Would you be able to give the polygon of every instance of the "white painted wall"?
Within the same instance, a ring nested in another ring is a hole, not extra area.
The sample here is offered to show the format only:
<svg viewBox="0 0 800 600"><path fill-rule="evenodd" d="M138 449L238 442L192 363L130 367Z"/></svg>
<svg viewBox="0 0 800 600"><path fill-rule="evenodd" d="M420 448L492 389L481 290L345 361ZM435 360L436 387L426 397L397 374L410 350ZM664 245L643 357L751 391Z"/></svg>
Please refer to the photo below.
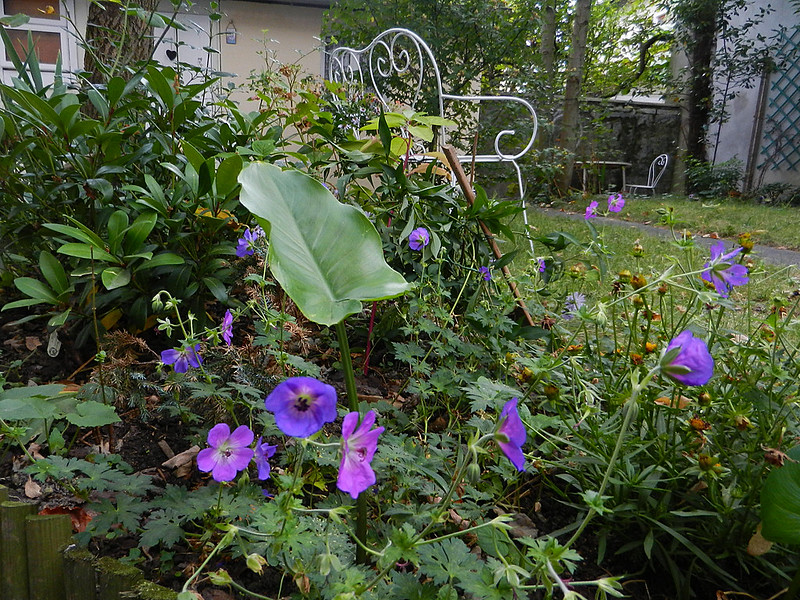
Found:
<svg viewBox="0 0 800 600"><path fill-rule="evenodd" d="M729 120L721 125L713 123L709 132L709 160L719 163L737 157L748 169L748 157L751 141L757 133L755 118L758 104L760 78L757 77L748 82L749 87L741 86L729 90L737 92L736 98L727 103L727 111L730 116ZM781 25L788 28L796 27L800 20L789 0L771 0L770 4L773 10L758 27L754 27L751 35L761 34L769 38ZM761 179L763 183L781 182L800 185L800 170L791 171L782 169L776 170L759 170L758 166L765 158L760 152L753 165L756 182ZM761 1L750 3L746 9L735 19L734 23L742 23L764 5ZM725 86L725 81L715 81L715 87L718 93L717 102L721 101L721 93ZM761 138L755 141L761 149Z"/></svg>
<svg viewBox="0 0 800 600"><path fill-rule="evenodd" d="M272 55L282 64L299 63L305 72L316 75L322 75L322 55L319 49L323 9L307 7L251 2L236 0L221 0L220 7L225 16L219 24L224 32L232 22L237 32L235 45L227 44L224 36L221 40L221 70L238 74L236 81L242 84L251 71L261 71L266 67L265 54Z"/></svg>

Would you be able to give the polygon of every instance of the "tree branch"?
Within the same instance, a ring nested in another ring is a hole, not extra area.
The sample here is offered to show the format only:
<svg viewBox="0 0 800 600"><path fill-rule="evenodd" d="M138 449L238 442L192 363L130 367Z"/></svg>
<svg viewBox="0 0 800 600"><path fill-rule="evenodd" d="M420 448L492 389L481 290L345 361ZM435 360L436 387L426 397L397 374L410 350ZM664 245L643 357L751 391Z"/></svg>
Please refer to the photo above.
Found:
<svg viewBox="0 0 800 600"><path fill-rule="evenodd" d="M610 98L615 96L624 90L630 88L644 73L646 69L649 49L656 43L662 41L669 41L674 39L674 34L667 32L662 32L653 36L640 44L638 64L637 71L630 77L624 80L615 87L613 91L604 94L599 97L604 98Z"/></svg>

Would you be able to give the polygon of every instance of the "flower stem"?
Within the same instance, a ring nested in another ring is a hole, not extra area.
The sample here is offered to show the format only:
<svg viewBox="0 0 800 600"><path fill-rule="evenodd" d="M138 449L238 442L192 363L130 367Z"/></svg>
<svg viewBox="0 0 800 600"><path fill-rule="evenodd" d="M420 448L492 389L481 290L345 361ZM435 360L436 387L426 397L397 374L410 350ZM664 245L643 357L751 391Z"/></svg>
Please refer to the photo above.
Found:
<svg viewBox="0 0 800 600"><path fill-rule="evenodd" d="M203 562L183 585L181 592L186 592L191 584L200 574L216 553L230 544L232 537L229 531L224 535L220 541L212 550Z"/></svg>
<svg viewBox="0 0 800 600"><path fill-rule="evenodd" d="M358 412L358 399L354 373L344 319L335 325L340 351L340 358L346 387L350 410L354 412ZM356 529L356 536L360 543L356 549L356 559L359 564L365 564L367 559L365 549L366 543L367 517L366 504L366 497L363 493L358 496L356 503L357 512Z"/></svg>
<svg viewBox="0 0 800 600"><path fill-rule="evenodd" d="M599 489L597 495L598 499L602 501L602 496L607 486L622 448L625 437L635 414L637 413L637 403L639 394L647 385L654 375L658 372L659 368L657 367L649 372L641 382L637 381L636 373L632 376L633 382L630 396L626 402L627 407L619 434ZM578 528L565 545L567 549L577 540L590 521L598 512L592 507L591 507Z"/></svg>
<svg viewBox="0 0 800 600"><path fill-rule="evenodd" d="M356 385L349 345L345 327L344 319L335 325L340 351L340 357L347 393L349 404L350 411L358 411L358 402Z"/></svg>

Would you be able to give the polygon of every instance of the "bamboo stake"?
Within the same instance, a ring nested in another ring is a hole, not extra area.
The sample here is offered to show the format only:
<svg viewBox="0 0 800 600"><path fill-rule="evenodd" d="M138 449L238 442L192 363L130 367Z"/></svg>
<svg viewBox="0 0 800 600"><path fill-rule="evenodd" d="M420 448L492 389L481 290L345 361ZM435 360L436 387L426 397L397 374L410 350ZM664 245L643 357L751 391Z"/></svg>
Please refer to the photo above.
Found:
<svg viewBox="0 0 800 600"><path fill-rule="evenodd" d="M457 153L452 146L448 145L443 147L443 151L469 205L472 206L475 201L475 194L471 185L458 159ZM531 327L535 326L532 318L523 300L507 266L503 266L502 271L518 305L524 314L526 320ZM503 256L494 238L494 236L484 222L479 219L477 220L496 258L499 259Z"/></svg>
<svg viewBox="0 0 800 600"><path fill-rule="evenodd" d="M65 592L63 556L60 550L67 545L72 534L72 525L70 517L65 514L56 514L52 515L34 515L26 517L26 537L27 549L29 594L32 599L66 600Z"/></svg>
<svg viewBox="0 0 800 600"><path fill-rule="evenodd" d="M73 545L64 550L65 594L66 600L96 600L96 575L94 565L94 556L87 550Z"/></svg>
<svg viewBox="0 0 800 600"><path fill-rule="evenodd" d="M36 514L37 510L36 505L28 503L12 501L0 502L0 531L3 542L3 553L0 568L2 575L2 584L0 588L2 600L29 600L28 581L28 562L25 523L26 517Z"/></svg>

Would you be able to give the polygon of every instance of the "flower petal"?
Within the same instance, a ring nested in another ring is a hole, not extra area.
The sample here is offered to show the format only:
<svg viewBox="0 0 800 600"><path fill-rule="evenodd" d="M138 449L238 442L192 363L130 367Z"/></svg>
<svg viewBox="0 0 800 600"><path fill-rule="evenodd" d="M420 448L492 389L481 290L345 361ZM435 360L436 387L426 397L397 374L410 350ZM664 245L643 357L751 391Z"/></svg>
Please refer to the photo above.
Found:
<svg viewBox="0 0 800 600"><path fill-rule="evenodd" d="M212 427L207 436L207 442L212 448L216 448L228 440L230 436L230 427L225 423L220 423Z"/></svg>
<svg viewBox="0 0 800 600"><path fill-rule="evenodd" d="M364 461L354 460L349 453L345 453L342 458L337 481L337 487L341 490L350 494L353 499L357 498L359 494L375 484L376 480L375 474L368 461Z"/></svg>
<svg viewBox="0 0 800 600"><path fill-rule="evenodd" d="M254 434L246 425L239 425L230 436L230 445L233 447L240 448L248 446L253 442Z"/></svg>
<svg viewBox="0 0 800 600"><path fill-rule="evenodd" d="M204 448L198 453L196 459L198 469L205 472L209 472L213 470L217 464L218 460L218 454L219 454L215 448Z"/></svg>
<svg viewBox="0 0 800 600"><path fill-rule="evenodd" d="M690 330L685 330L671 341L665 351L665 357L672 349L679 348L678 355L665 365L661 365L662 373L682 384L692 386L705 385L713 375L714 361L705 342L701 339L695 338Z"/></svg>
<svg viewBox="0 0 800 600"><path fill-rule="evenodd" d="M170 365L175 363L179 359L181 355L179 351L175 349L168 349L161 352L161 361L165 364Z"/></svg>
<svg viewBox="0 0 800 600"><path fill-rule="evenodd" d="M498 445L509 460L514 466L520 472L525 470L524 464L525 460L524 454L519 446L515 444L498 441Z"/></svg>

